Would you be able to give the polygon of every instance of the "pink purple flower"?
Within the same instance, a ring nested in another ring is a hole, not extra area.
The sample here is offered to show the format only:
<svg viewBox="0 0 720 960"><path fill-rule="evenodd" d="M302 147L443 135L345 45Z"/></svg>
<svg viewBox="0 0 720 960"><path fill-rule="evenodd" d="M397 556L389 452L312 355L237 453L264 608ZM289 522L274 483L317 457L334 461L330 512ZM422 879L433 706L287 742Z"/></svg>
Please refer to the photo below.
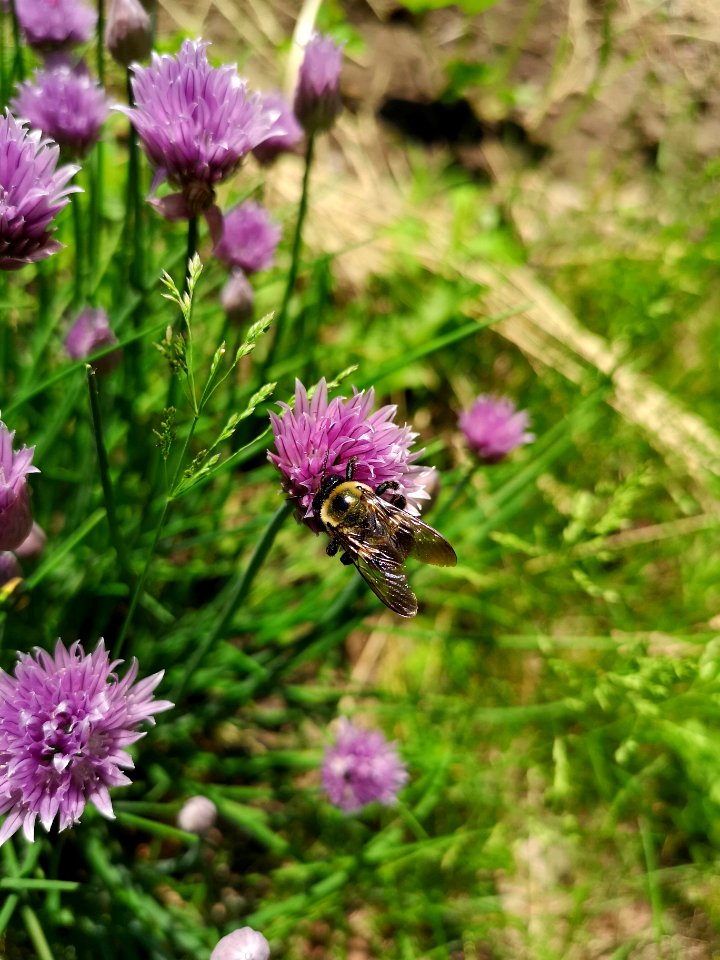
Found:
<svg viewBox="0 0 720 960"><path fill-rule="evenodd" d="M154 714L171 708L171 702L153 699L153 693L163 676L162 671L136 683L138 667L135 659L121 681L115 671L122 661L110 661L102 639L93 653L86 655L78 641L67 648L58 640L53 655L37 648L33 654L19 654L13 677L0 670L0 812L6 816L0 831L0 845L22 827L27 840L32 841L37 818L47 831L58 816L60 831L77 822L89 801L106 817L113 818L109 789L132 783L122 770L134 767L127 747L145 735L136 729L143 721L154 724Z"/></svg>
<svg viewBox="0 0 720 960"><path fill-rule="evenodd" d="M461 413L458 422L469 446L485 463L496 463L503 459L518 446L532 442L536 437L528 431L529 421L529 414L516 408L512 401L506 398L481 395L475 401L471 407Z"/></svg>
<svg viewBox="0 0 720 960"><path fill-rule="evenodd" d="M323 787L332 803L347 813L357 812L368 804L377 801L383 805L390 806L395 802L398 793L408 780L407 768L398 755L396 744L387 741L381 731L369 731L359 727L342 717L335 744L326 749L322 766Z"/></svg>
<svg viewBox="0 0 720 960"><path fill-rule="evenodd" d="M179 828L191 833L202 834L211 829L217 819L217 809L213 801L204 796L194 796L187 799L178 813L176 822Z"/></svg>
<svg viewBox="0 0 720 960"><path fill-rule="evenodd" d="M29 474L39 472L38 468L31 465L35 447L28 448L24 446L16 452L13 448L15 431L9 431L4 423L0 422L0 551L13 550L21 545L31 531L33 522L30 504L30 493L27 480Z"/></svg>
<svg viewBox="0 0 720 960"><path fill-rule="evenodd" d="M342 106L340 94L340 77L342 65L342 46L338 45L328 36L315 33L306 47L303 61L300 68L294 102L294 113L307 133L312 134L327 131L333 126Z"/></svg>
<svg viewBox="0 0 720 960"><path fill-rule="evenodd" d="M270 952L269 943L263 935L249 927L244 927L234 931L221 939L213 950L209 960L269 960Z"/></svg>
<svg viewBox="0 0 720 960"><path fill-rule="evenodd" d="M42 132L46 136L54 140L71 156L81 157L98 141L101 128L109 112L109 106L103 87L91 77L86 65L82 63L74 67L67 63L60 62L46 68L36 70L32 80L21 84L11 106L15 114L28 121L31 127Z"/></svg>
<svg viewBox="0 0 720 960"><path fill-rule="evenodd" d="M29 45L44 53L62 49L87 42L94 32L97 19L96 10L81 0L16 0L17 18Z"/></svg>
<svg viewBox="0 0 720 960"><path fill-rule="evenodd" d="M354 391L349 400L338 396L329 402L326 381L322 379L310 400L302 383L297 379L294 408L281 402L282 413L270 415L277 453L267 454L279 471L283 488L295 503L298 516L317 533L321 529L314 516L312 502L325 474L344 476L350 458L357 457L354 479L374 487L391 479L400 483L395 491L407 497L407 510L417 515L420 511L419 502L430 498L427 489L435 472L433 467L421 467L414 464L423 451L411 451L412 444L418 435L407 424L401 427L393 422L398 408L389 404L373 412L374 390Z"/></svg>
<svg viewBox="0 0 720 960"><path fill-rule="evenodd" d="M104 348L118 343L117 338L111 328L108 314L101 308L85 308L77 317L67 334L65 340L65 347L69 356L75 360L85 359ZM104 374L108 373L117 366L121 358L121 352L119 348L92 362L94 367L98 373Z"/></svg>
<svg viewBox="0 0 720 960"><path fill-rule="evenodd" d="M223 231L221 239L214 247L215 256L230 267L240 267L247 275L267 268L272 265L282 230L262 205L251 201L235 206L223 216Z"/></svg>
<svg viewBox="0 0 720 960"><path fill-rule="evenodd" d="M127 114L136 129L145 152L156 171L154 187L165 179L182 191L155 201L156 208L169 219L189 218L207 211L214 205L214 187L236 171L246 155L268 136L273 125L273 116L264 112L259 94L248 94L246 82L239 77L235 65L212 67L208 62L205 42L185 40L177 57L153 54L150 67L133 66L132 86L136 107L120 109Z"/></svg>
<svg viewBox="0 0 720 960"><path fill-rule="evenodd" d="M123 66L128 67L133 61L145 59L150 53L152 45L152 37L150 16L138 0L112 0L105 30L105 43L112 57Z"/></svg>
<svg viewBox="0 0 720 960"><path fill-rule="evenodd" d="M298 145L303 136L303 130L284 95L279 92L270 92L262 96L262 103L264 111L272 116L272 123L268 137L252 150L253 154L258 161L263 164L268 164L275 160L277 156L284 152L290 152Z"/></svg>
<svg viewBox="0 0 720 960"><path fill-rule="evenodd" d="M44 259L62 249L62 245L52 238L54 217L69 203L69 194L81 190L76 186L67 186L70 180L80 168L74 165L65 165L56 170L59 157L59 146L42 139L38 131L28 132L25 123L18 121L9 113L0 118L0 269L17 269L28 263Z"/></svg>

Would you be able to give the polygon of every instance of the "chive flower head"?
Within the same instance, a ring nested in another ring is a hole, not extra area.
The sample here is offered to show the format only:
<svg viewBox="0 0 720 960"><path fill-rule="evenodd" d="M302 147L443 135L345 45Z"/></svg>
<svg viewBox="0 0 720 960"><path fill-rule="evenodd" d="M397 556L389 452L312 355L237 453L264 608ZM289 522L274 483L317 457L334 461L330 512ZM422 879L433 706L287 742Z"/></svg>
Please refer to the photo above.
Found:
<svg viewBox="0 0 720 960"><path fill-rule="evenodd" d="M62 245L52 238L55 217L69 203L69 195L80 190L78 186L68 186L69 182L80 167L66 164L58 169L59 146L43 139L38 131L27 132L27 124L6 113L0 120L0 269L13 270L48 257L62 249Z"/></svg>
<svg viewBox="0 0 720 960"><path fill-rule="evenodd" d="M347 813L357 812L367 805L375 801L385 806L393 806L399 792L408 780L407 768L399 756L396 744L387 741L382 732L375 730L365 730L342 717L335 743L326 749L322 765L322 775L323 787L331 803Z"/></svg>
<svg viewBox="0 0 720 960"><path fill-rule="evenodd" d="M16 0L15 8L19 24L29 45L42 54L46 54L88 42L94 33L97 20L97 11L82 0Z"/></svg>
<svg viewBox="0 0 720 960"><path fill-rule="evenodd" d="M31 81L27 81L19 85L17 93L11 104L13 112L29 122L30 126L56 142L68 156L83 157L97 141L103 124L109 112L109 105L103 87L92 78L85 64L81 63L74 67L66 62L56 62L47 67L36 70Z"/></svg>
<svg viewBox="0 0 720 960"><path fill-rule="evenodd" d="M506 398L481 395L476 399L471 407L460 414L459 425L469 446L485 464L493 464L502 460L515 448L532 442L536 437L529 430L529 415L527 411L517 409L513 402Z"/></svg>
<svg viewBox="0 0 720 960"><path fill-rule="evenodd" d="M313 514L313 499L326 475L344 476L350 459L357 457L354 479L373 487L392 479L400 485L394 492L407 497L407 511L416 515L420 513L420 504L431 497L428 491L435 474L435 469L414 464L424 451L411 449L418 434L408 425L399 426L395 421L397 407L388 404L373 412L374 390L355 390L349 399L339 397L329 400L326 382L322 378L311 398L303 384L297 379L294 407L281 403L281 413L270 413L276 451L267 455L280 473L283 488L295 503L297 516L317 533L321 528Z"/></svg>
<svg viewBox="0 0 720 960"><path fill-rule="evenodd" d="M216 257L230 267L240 267L247 275L267 268L273 264L276 249L281 235L281 229L263 205L250 201L236 205L223 216L223 234L213 251Z"/></svg>
<svg viewBox="0 0 720 960"><path fill-rule="evenodd" d="M114 818L109 790L132 783L122 770L134 767L127 747L145 735L137 729L142 722L154 723L154 714L171 708L171 702L153 699L153 692L163 677L162 671L136 683L138 667L135 659L121 680L116 671L121 661L111 661L102 639L93 653L86 654L78 641L67 648L58 640L53 654L37 649L31 654L19 654L13 676L0 670L0 814L6 814L0 830L0 845L21 828L28 841L33 842L37 818L47 831L57 816L61 832L77 822L89 801L106 817Z"/></svg>
<svg viewBox="0 0 720 960"><path fill-rule="evenodd" d="M211 66L207 57L207 42L184 40L177 56L152 54L150 66L134 65L132 83L135 107L117 107L128 116L135 127L144 150L155 171L154 187L164 180L179 188L180 192L156 201L154 206L169 219L189 218L205 212L215 204L214 187L234 174L245 157L270 134L274 117L264 110L259 94L250 94L235 65Z"/></svg>

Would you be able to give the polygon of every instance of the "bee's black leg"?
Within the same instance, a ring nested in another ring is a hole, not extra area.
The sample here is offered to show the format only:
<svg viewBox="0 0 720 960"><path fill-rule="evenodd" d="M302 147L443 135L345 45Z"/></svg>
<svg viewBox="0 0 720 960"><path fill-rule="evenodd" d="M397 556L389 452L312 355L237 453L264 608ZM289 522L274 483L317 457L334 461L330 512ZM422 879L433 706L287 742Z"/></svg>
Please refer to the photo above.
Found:
<svg viewBox="0 0 720 960"><path fill-rule="evenodd" d="M358 459L358 456L352 456L348 461L346 469L346 480L351 481L353 478Z"/></svg>
<svg viewBox="0 0 720 960"><path fill-rule="evenodd" d="M344 565L351 565L353 562L353 558L349 553L345 552L340 556L340 562Z"/></svg>
<svg viewBox="0 0 720 960"><path fill-rule="evenodd" d="M336 555L340 547L340 543L338 539L335 538L331 539L326 548L326 554L331 557Z"/></svg>
<svg viewBox="0 0 720 960"><path fill-rule="evenodd" d="M400 509L405 509L407 505L407 498L401 494L397 494L390 498L392 504Z"/></svg>
<svg viewBox="0 0 720 960"><path fill-rule="evenodd" d="M389 480L381 483L375 488L375 492L378 496L382 496L387 490L397 490L399 487L399 482L395 480Z"/></svg>

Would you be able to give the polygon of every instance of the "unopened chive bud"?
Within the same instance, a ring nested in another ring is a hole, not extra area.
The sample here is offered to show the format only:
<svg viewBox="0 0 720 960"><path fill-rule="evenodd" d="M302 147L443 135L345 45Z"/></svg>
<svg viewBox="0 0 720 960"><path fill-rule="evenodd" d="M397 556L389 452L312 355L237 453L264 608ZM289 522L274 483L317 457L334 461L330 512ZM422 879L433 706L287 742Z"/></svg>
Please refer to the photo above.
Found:
<svg viewBox="0 0 720 960"><path fill-rule="evenodd" d="M112 57L120 64L127 67L133 62L146 59L150 54L152 43L151 21L149 16L139 0L112 0L105 32L105 43Z"/></svg>

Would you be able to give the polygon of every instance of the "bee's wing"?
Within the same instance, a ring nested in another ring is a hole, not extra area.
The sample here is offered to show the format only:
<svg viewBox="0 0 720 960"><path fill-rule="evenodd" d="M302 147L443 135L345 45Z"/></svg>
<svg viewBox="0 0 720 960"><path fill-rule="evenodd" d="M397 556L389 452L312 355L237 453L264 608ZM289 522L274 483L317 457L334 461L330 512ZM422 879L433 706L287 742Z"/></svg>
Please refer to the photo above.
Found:
<svg viewBox="0 0 720 960"><path fill-rule="evenodd" d="M404 557L412 556L425 563L440 566L456 566L457 558L455 551L448 541L436 530L418 518L410 514L406 511L377 498L391 519L396 523L398 528L395 538L404 553Z"/></svg>
<svg viewBox="0 0 720 960"><path fill-rule="evenodd" d="M360 531L337 529L332 532L352 560L358 571L378 598L388 607L401 616L410 617L416 615L418 607L416 598L408 584L403 567L409 545L403 533L398 540L394 535L394 524L389 520L388 515L380 510L372 510L366 519L366 523Z"/></svg>
<svg viewBox="0 0 720 960"><path fill-rule="evenodd" d="M376 554L368 555L359 554L355 555L351 554L353 561L358 571L374 593L385 605L396 613L404 617L411 617L416 615L418 608L417 600L409 585L400 563L387 564L379 562Z"/></svg>

